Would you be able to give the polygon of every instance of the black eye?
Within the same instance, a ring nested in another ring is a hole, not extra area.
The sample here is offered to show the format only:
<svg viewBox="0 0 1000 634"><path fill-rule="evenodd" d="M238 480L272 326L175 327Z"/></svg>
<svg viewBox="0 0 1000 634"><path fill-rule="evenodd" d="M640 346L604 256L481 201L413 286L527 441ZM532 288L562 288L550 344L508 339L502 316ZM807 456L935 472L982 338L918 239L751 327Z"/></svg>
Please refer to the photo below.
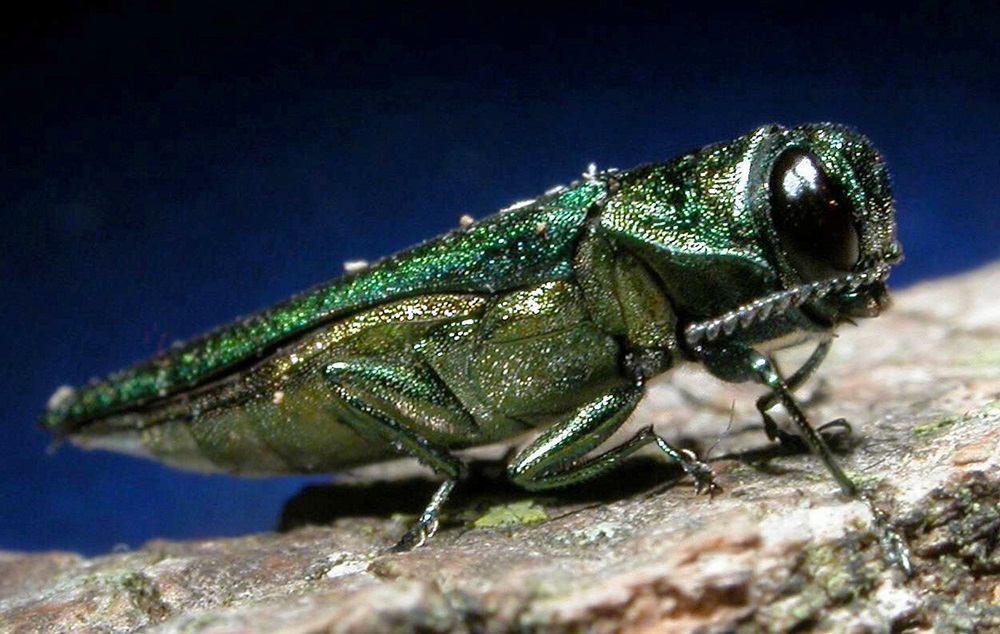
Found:
<svg viewBox="0 0 1000 634"><path fill-rule="evenodd" d="M797 148L786 149L777 159L770 176L770 196L772 219L785 252L800 274L808 281L823 279L839 272L850 271L859 259L859 237L854 223L852 207L838 183L829 179L815 158L807 151Z"/></svg>

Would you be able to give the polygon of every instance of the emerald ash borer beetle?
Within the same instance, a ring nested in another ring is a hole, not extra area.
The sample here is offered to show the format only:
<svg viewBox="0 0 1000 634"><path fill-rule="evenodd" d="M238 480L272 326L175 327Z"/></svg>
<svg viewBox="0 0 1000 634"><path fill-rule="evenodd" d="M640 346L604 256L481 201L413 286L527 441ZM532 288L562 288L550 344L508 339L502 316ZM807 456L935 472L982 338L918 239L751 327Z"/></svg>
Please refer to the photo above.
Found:
<svg viewBox="0 0 1000 634"><path fill-rule="evenodd" d="M780 402L804 442L819 457L845 494L867 500L839 466L798 405L792 393L820 364L840 323L878 315L889 303L885 283L891 267L902 259L885 160L867 139L840 125L812 124L789 128L771 125L668 161L625 170L589 171L582 179L374 263L78 389L60 388L51 398L42 422L48 430L83 447L108 449L153 458L181 468L244 475L329 473L402 455L412 456L445 478L418 520L395 547L402 551L422 544L437 528L439 511L465 468L454 451L542 430L508 461L509 478L528 490L549 489L580 482L609 470L641 447L653 444L690 474L699 492L716 488L709 467L692 453L676 448L649 426L610 450L596 450L632 414L649 380L685 362L695 362L725 381L762 383L770 392L757 403L770 439L790 440L766 412ZM794 374L783 378L770 355L776 348L812 341L816 350ZM872 505L877 532L891 559L908 569L905 544Z"/></svg>

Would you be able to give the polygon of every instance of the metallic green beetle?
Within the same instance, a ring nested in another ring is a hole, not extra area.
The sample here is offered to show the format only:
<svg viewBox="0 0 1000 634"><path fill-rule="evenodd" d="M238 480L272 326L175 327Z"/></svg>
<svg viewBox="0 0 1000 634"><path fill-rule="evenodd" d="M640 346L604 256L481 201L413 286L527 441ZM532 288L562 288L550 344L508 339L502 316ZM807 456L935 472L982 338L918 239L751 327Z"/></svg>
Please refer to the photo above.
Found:
<svg viewBox="0 0 1000 634"><path fill-rule="evenodd" d="M839 125L817 124L790 128L768 125L727 143L712 145L664 163L585 174L583 179L385 259L79 389L60 388L50 400L43 425L75 443L150 457L182 468L252 475L332 472L405 454L415 457L446 478L422 515L396 547L403 550L419 545L436 530L439 510L464 470L454 450L505 439L537 427L545 430L511 459L507 470L514 482L530 490L577 483L609 469L640 447L653 443L694 477L699 491L715 488L708 466L647 428L617 447L591 455L633 412L648 380L684 362L697 362L725 381L760 381L771 393L757 402L770 438L789 439L765 412L780 400L810 448L820 456L846 494L864 497L838 466L790 393L820 364L839 323L879 314L888 301L885 283L890 267L901 260L893 202L884 161L868 140ZM807 363L785 381L767 351L811 339L818 345ZM891 555L905 561L905 546L876 513Z"/></svg>

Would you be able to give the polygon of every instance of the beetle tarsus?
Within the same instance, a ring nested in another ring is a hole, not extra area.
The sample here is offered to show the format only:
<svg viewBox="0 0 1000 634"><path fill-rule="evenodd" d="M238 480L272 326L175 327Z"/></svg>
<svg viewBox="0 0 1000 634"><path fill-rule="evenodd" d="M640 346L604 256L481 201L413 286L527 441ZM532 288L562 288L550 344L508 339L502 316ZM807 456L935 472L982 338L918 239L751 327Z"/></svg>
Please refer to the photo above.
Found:
<svg viewBox="0 0 1000 634"><path fill-rule="evenodd" d="M715 483L713 471L709 465L701 460L691 450L675 448L664 439L653 431L651 425L640 432L651 436L661 451L679 463L685 472L695 480L695 490L697 494L707 493L711 497L722 491L721 487Z"/></svg>
<svg viewBox="0 0 1000 634"><path fill-rule="evenodd" d="M436 517L429 521L420 520L409 528L395 545L390 548L387 552L394 553L403 553L408 552L423 545L436 531L438 527L438 521Z"/></svg>
<svg viewBox="0 0 1000 634"><path fill-rule="evenodd" d="M886 513L876 506L871 495L866 491L862 491L858 497L868 506L873 518L873 525L880 547L889 563L899 568L907 578L913 577L914 572L910 550L906 539L892 525Z"/></svg>
<svg viewBox="0 0 1000 634"><path fill-rule="evenodd" d="M434 494L420 517L407 531L403 536L389 551L393 553L408 552L422 545L437 532L439 524L440 510L448 498L456 483L457 479L448 479L443 482Z"/></svg>
<svg viewBox="0 0 1000 634"><path fill-rule="evenodd" d="M687 452L691 459L688 463L682 465L687 473L695 480L695 490L697 494L706 493L711 499L716 493L721 493L723 489L714 481L714 473L708 465L700 460L691 452Z"/></svg>

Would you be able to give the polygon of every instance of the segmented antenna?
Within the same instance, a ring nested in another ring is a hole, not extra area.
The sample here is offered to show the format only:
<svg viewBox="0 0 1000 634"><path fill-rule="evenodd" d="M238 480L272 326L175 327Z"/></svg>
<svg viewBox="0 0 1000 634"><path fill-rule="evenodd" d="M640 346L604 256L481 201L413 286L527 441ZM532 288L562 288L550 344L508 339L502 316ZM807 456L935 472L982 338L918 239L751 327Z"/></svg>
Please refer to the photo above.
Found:
<svg viewBox="0 0 1000 634"><path fill-rule="evenodd" d="M808 302L821 299L833 293L858 289L874 284L883 282L889 275L889 266L882 265L870 270L847 274L827 280L803 284L793 288L776 292L740 306L715 318L694 323L685 328L685 338L688 345L693 347L703 343L712 341L723 335L731 335L738 329L744 329L768 319L773 314L780 314L792 307L798 307Z"/></svg>

